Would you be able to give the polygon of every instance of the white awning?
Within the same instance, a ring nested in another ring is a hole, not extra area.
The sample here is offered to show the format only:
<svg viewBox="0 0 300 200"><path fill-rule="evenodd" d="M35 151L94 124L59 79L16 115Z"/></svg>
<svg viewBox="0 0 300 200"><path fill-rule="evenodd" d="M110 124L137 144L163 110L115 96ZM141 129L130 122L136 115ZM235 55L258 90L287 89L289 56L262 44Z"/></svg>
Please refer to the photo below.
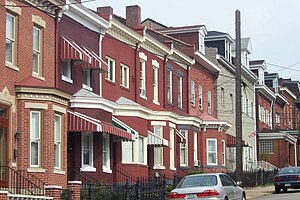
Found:
<svg viewBox="0 0 300 200"><path fill-rule="evenodd" d="M168 146L168 140L165 139L155 134L150 131L148 131L148 145L159 146Z"/></svg>

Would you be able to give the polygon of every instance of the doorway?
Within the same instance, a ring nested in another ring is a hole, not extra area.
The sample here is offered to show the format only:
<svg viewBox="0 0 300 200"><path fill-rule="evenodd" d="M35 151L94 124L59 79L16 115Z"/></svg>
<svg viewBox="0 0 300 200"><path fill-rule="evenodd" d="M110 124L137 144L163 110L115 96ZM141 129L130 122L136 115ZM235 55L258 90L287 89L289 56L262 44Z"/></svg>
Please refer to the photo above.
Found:
<svg viewBox="0 0 300 200"><path fill-rule="evenodd" d="M9 121L8 119L9 117L7 108L1 107L0 105L0 185L1 187L5 186L8 182L7 164L7 157L8 153L7 148L7 137Z"/></svg>

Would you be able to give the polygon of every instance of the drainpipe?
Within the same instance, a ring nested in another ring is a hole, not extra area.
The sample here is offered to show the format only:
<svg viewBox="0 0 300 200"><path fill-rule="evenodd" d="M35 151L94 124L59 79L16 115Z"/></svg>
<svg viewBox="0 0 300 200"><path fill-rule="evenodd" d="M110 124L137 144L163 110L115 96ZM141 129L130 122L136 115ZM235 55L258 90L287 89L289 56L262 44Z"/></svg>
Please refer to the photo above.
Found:
<svg viewBox="0 0 300 200"><path fill-rule="evenodd" d="M163 100L163 107L166 108L166 99L167 97L165 92L166 90L166 84L167 86L166 81L166 76L165 78L167 68L166 63L168 60L168 56L167 53L164 57L163 64L163 95L164 93Z"/></svg>
<svg viewBox="0 0 300 200"><path fill-rule="evenodd" d="M135 52L135 56L134 60L135 60L134 66L135 78L135 102L137 102L139 94L138 81L138 77L139 73L138 72L139 61L138 57L139 59L138 52L139 54L140 43L136 43Z"/></svg>
<svg viewBox="0 0 300 200"><path fill-rule="evenodd" d="M104 37L104 33L103 29L100 29L99 40L99 46L98 44L99 48L99 55L101 59L102 56L102 41ZM103 92L102 83L102 73L103 75L102 71L100 74L99 72L99 96L102 97L102 90ZM102 62L101 65L103 64Z"/></svg>
<svg viewBox="0 0 300 200"><path fill-rule="evenodd" d="M187 104L187 113L190 114L190 105L189 107L190 103L189 95L190 93L189 89L190 81L190 67L191 66L187 65L187 78L188 76L187 81L187 102L186 100ZM196 95L196 92L195 93Z"/></svg>

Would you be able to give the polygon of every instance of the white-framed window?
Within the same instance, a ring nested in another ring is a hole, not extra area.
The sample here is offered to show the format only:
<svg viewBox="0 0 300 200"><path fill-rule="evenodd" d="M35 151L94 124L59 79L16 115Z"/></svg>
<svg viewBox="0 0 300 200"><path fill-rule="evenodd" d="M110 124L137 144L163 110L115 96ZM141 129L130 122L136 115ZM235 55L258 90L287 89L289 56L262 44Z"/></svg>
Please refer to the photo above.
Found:
<svg viewBox="0 0 300 200"><path fill-rule="evenodd" d="M195 83L192 79L190 83L191 91L191 105L194 106L195 106Z"/></svg>
<svg viewBox="0 0 300 200"><path fill-rule="evenodd" d="M198 162L198 135L197 131L194 131L193 133L194 145L193 150L194 152L193 151L194 159L194 163Z"/></svg>
<svg viewBox="0 0 300 200"><path fill-rule="evenodd" d="M16 46L15 48L16 40L16 17L13 15L9 13L7 13L6 16L6 56L5 58L6 62L11 63L9 64L15 65L16 63Z"/></svg>
<svg viewBox="0 0 300 200"><path fill-rule="evenodd" d="M183 82L183 77L179 75L178 76L178 106L181 110L183 107L183 98L182 100L183 96L183 84L182 86Z"/></svg>
<svg viewBox="0 0 300 200"><path fill-rule="evenodd" d="M110 168L110 139L109 134L107 134L103 133L102 142L102 166L103 172L111 173L112 172Z"/></svg>
<svg viewBox="0 0 300 200"><path fill-rule="evenodd" d="M159 93L159 89L158 84L159 84L158 75L158 70L159 68L155 65L153 65L153 103L159 104L158 97Z"/></svg>
<svg viewBox="0 0 300 200"><path fill-rule="evenodd" d="M217 139L207 139L207 165L217 165Z"/></svg>
<svg viewBox="0 0 300 200"><path fill-rule="evenodd" d="M109 57L106 57L106 61L108 66L108 70L106 74L106 79L112 82L115 82L115 60Z"/></svg>
<svg viewBox="0 0 300 200"><path fill-rule="evenodd" d="M224 108L225 104L225 91L223 87L221 87L221 106L223 106Z"/></svg>
<svg viewBox="0 0 300 200"><path fill-rule="evenodd" d="M231 108L231 112L235 111L234 110L234 105L233 94L230 93L230 100Z"/></svg>
<svg viewBox="0 0 300 200"><path fill-rule="evenodd" d="M133 142L127 141L123 141L122 144L122 162L125 163L133 163L134 161L134 151Z"/></svg>
<svg viewBox="0 0 300 200"><path fill-rule="evenodd" d="M172 92L173 86L172 77L173 75L172 70L168 69L167 72L167 100L169 104L172 104L173 102L173 90Z"/></svg>
<svg viewBox="0 0 300 200"><path fill-rule="evenodd" d="M82 166L81 170L84 171L96 171L96 170L93 165L93 133L82 133Z"/></svg>
<svg viewBox="0 0 300 200"><path fill-rule="evenodd" d="M164 166L163 157L163 147L154 147L154 167L162 167ZM163 127L161 126L154 126L154 134L158 135L159 137L163 137Z"/></svg>
<svg viewBox="0 0 300 200"><path fill-rule="evenodd" d="M33 28L33 74L40 76L41 76L42 71L41 67L42 63L42 54L41 50L42 38L42 30L39 28L35 26Z"/></svg>
<svg viewBox="0 0 300 200"><path fill-rule="evenodd" d="M254 104L255 103L251 102L250 111L250 115L252 119L254 116Z"/></svg>
<svg viewBox="0 0 300 200"><path fill-rule="evenodd" d="M203 90L202 85L199 85L198 87L198 91L199 105L199 109L202 110L203 108Z"/></svg>
<svg viewBox="0 0 300 200"><path fill-rule="evenodd" d="M204 54L205 54L205 47L204 38L205 36L200 33L199 34L199 51Z"/></svg>
<svg viewBox="0 0 300 200"><path fill-rule="evenodd" d="M249 113L249 101L247 97L246 99L245 108L247 116Z"/></svg>
<svg viewBox="0 0 300 200"><path fill-rule="evenodd" d="M225 142L226 141L222 140L222 165L225 166L226 164L226 153L225 155L226 149Z"/></svg>
<svg viewBox="0 0 300 200"><path fill-rule="evenodd" d="M138 154L139 152L138 158L138 162L141 163L145 163L145 144L144 140L146 140L142 137L139 137L138 142Z"/></svg>
<svg viewBox="0 0 300 200"><path fill-rule="evenodd" d="M58 114L55 114L54 117L54 168L59 169L63 168L62 167L62 132L62 116Z"/></svg>
<svg viewBox="0 0 300 200"><path fill-rule="evenodd" d="M264 140L259 140L259 150L260 154L264 153L266 154L270 154L274 153L274 140L266 139L262 139Z"/></svg>
<svg viewBox="0 0 300 200"><path fill-rule="evenodd" d="M170 141L169 145L170 149L170 169L174 169L175 167L175 163L174 159L175 153L175 148L174 150L175 145L174 132L174 128L170 128Z"/></svg>
<svg viewBox="0 0 300 200"><path fill-rule="evenodd" d="M140 97L141 97L145 98L146 96L146 61L142 59L140 59Z"/></svg>
<svg viewBox="0 0 300 200"><path fill-rule="evenodd" d="M41 122L41 111L30 111L30 166L33 167L41 167Z"/></svg>
<svg viewBox="0 0 300 200"><path fill-rule="evenodd" d="M180 130L181 134L186 138L186 142L184 143L180 143L180 166L188 166L188 130Z"/></svg>
<svg viewBox="0 0 300 200"><path fill-rule="evenodd" d="M83 69L83 86L82 84L83 88L84 88L88 90L92 91L91 82L91 70L89 69Z"/></svg>
<svg viewBox="0 0 300 200"><path fill-rule="evenodd" d="M276 122L276 126L280 126L280 114L278 113L275 114Z"/></svg>
<svg viewBox="0 0 300 200"><path fill-rule="evenodd" d="M73 83L72 76L71 60L62 60L62 80L67 81L65 82Z"/></svg>
<svg viewBox="0 0 300 200"><path fill-rule="evenodd" d="M212 113L212 102L211 91L209 91L207 92L208 102L208 112L207 110L208 114L210 114Z"/></svg>
<svg viewBox="0 0 300 200"><path fill-rule="evenodd" d="M121 64L120 67L120 84L122 87L129 88L129 67L123 64Z"/></svg>

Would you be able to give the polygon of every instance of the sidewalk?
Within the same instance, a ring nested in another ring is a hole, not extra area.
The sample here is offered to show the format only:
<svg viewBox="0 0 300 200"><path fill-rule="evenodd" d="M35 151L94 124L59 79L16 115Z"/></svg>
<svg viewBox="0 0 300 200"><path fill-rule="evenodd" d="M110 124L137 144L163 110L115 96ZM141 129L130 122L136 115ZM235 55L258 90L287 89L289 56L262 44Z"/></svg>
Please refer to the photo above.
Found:
<svg viewBox="0 0 300 200"><path fill-rule="evenodd" d="M259 187L249 188L244 188L244 189L246 193L246 198L249 199L253 199L264 196L272 194L274 191L274 186L272 185L270 186Z"/></svg>

